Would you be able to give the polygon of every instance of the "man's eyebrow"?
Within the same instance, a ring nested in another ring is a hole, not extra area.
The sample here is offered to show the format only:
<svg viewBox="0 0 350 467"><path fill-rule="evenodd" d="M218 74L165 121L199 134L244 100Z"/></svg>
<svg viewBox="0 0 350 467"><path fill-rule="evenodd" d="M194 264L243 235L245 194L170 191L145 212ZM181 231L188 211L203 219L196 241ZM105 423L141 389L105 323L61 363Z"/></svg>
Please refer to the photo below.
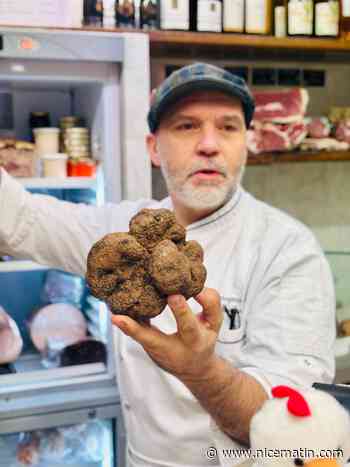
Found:
<svg viewBox="0 0 350 467"><path fill-rule="evenodd" d="M239 115L233 114L235 115L225 115L219 118L221 119L225 122L231 122L244 123L243 118Z"/></svg>
<svg viewBox="0 0 350 467"><path fill-rule="evenodd" d="M183 113L174 113L174 114L170 116L170 120L188 119L192 120L194 119L198 119L195 116Z"/></svg>

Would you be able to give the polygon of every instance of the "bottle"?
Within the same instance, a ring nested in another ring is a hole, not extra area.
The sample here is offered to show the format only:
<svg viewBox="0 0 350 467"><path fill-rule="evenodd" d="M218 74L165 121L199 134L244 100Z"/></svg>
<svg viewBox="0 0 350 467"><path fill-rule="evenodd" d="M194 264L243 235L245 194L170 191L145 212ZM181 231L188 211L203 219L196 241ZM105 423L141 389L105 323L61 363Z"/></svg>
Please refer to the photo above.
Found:
<svg viewBox="0 0 350 467"><path fill-rule="evenodd" d="M114 0L103 0L103 26L106 27L115 27L116 25L116 1Z"/></svg>
<svg viewBox="0 0 350 467"><path fill-rule="evenodd" d="M204 32L222 32L222 4L221 0L197 0L197 31Z"/></svg>
<svg viewBox="0 0 350 467"><path fill-rule="evenodd" d="M340 25L340 29L342 33L346 39L349 39L350 31L350 0L342 0L341 3L341 12Z"/></svg>
<svg viewBox="0 0 350 467"><path fill-rule="evenodd" d="M90 25L101 26L103 18L103 9L102 0L84 0L83 7L83 17L84 17L83 21L85 25Z"/></svg>
<svg viewBox="0 0 350 467"><path fill-rule="evenodd" d="M339 35L339 25L340 15L339 0L314 0L314 17L315 25L314 32L315 36L319 36L336 37Z"/></svg>
<svg viewBox="0 0 350 467"><path fill-rule="evenodd" d="M244 32L244 0L223 0L223 32L233 32L240 33Z"/></svg>
<svg viewBox="0 0 350 467"><path fill-rule="evenodd" d="M262 34L270 34L272 27L272 0L246 0L245 5L245 33Z"/></svg>
<svg viewBox="0 0 350 467"><path fill-rule="evenodd" d="M140 27L144 29L159 29L160 14L159 7L159 0L141 0L140 9Z"/></svg>
<svg viewBox="0 0 350 467"><path fill-rule="evenodd" d="M33 130L37 128L41 128L45 127L46 128L51 126L51 121L49 112L46 112L43 111L39 112L30 112L29 119L29 124L31 131L31 141L35 142L34 141L34 134Z"/></svg>
<svg viewBox="0 0 350 467"><path fill-rule="evenodd" d="M166 30L189 30L190 26L190 4L188 0L160 0L160 28Z"/></svg>
<svg viewBox="0 0 350 467"><path fill-rule="evenodd" d="M275 0L274 5L274 12L273 16L274 20L274 35L277 37L285 37L287 34L287 9L286 4L284 0Z"/></svg>
<svg viewBox="0 0 350 467"><path fill-rule="evenodd" d="M288 0L288 9L287 13L288 17L287 34L291 36L297 35L312 36L313 32L313 0Z"/></svg>
<svg viewBox="0 0 350 467"><path fill-rule="evenodd" d="M127 27L131 28L135 27L135 4L134 0L117 0L116 5L116 21L118 27Z"/></svg>

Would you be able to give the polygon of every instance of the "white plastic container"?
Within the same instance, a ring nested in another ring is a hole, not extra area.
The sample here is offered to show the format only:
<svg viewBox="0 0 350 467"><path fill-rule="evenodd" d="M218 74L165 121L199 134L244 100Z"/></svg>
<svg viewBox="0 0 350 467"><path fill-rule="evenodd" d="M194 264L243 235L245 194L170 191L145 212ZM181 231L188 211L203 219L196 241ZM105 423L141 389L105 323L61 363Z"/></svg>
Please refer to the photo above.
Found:
<svg viewBox="0 0 350 467"><path fill-rule="evenodd" d="M41 158L42 166L42 173L43 177L48 177L63 178L67 177L67 163L68 155L61 153L57 153L55 154L50 154L46 155Z"/></svg>
<svg viewBox="0 0 350 467"><path fill-rule="evenodd" d="M57 154L59 151L59 136L60 130L57 128L53 128L37 128L33 130L35 139L36 153L37 157L40 158L45 155L52 154Z"/></svg>

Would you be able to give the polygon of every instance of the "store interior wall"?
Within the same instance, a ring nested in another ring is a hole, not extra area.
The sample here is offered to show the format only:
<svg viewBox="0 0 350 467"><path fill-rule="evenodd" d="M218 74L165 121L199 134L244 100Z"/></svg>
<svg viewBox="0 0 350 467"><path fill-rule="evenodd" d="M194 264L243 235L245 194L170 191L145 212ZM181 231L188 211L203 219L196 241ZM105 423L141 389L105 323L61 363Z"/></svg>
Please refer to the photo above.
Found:
<svg viewBox="0 0 350 467"><path fill-rule="evenodd" d="M325 250L350 251L350 185L349 181L350 169L350 162L323 162L287 163L261 166L247 166L243 182L244 188L260 199L292 215L311 228ZM329 63L325 60L321 62L263 62L219 62L221 64L233 66L244 65L249 67L249 81L252 67L278 67L322 70L326 73L324 86L318 86L308 87L310 100L307 111L307 115L315 116L328 114L330 106L350 106L350 65L345 63ZM159 169L153 168L153 196L159 200L168 194ZM159 70L167 61L159 60L153 70ZM261 86L260 89L272 88L270 86ZM186 63L188 62L179 60L174 63Z"/></svg>

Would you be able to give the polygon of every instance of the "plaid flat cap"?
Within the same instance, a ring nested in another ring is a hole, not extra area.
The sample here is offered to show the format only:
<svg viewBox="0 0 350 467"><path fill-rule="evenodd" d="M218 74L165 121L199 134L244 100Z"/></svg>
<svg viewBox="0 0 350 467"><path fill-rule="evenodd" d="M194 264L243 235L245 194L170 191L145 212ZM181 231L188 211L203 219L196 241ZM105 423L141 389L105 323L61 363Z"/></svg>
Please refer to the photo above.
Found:
<svg viewBox="0 0 350 467"><path fill-rule="evenodd" d="M242 78L214 65L203 63L195 63L190 65L180 68L167 77L159 87L153 97L147 119L150 131L154 133L157 129L160 123L162 116L167 109L181 98L189 95L195 91L206 90L220 91L228 95L240 99L244 113L246 126L248 128L253 116L255 106L253 97L246 83Z"/></svg>

